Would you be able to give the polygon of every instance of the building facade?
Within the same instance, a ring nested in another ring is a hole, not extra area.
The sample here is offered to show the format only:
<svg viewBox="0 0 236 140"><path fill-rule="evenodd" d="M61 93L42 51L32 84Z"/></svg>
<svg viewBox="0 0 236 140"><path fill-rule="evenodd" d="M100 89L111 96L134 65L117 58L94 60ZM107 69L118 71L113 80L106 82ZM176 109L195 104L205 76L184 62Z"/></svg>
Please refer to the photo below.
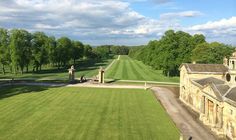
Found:
<svg viewBox="0 0 236 140"><path fill-rule="evenodd" d="M199 114L199 119L213 131L217 134L226 137L230 139L236 140L236 52L228 59L224 58L224 64L182 64L180 67L180 94L179 99L184 103Z"/></svg>

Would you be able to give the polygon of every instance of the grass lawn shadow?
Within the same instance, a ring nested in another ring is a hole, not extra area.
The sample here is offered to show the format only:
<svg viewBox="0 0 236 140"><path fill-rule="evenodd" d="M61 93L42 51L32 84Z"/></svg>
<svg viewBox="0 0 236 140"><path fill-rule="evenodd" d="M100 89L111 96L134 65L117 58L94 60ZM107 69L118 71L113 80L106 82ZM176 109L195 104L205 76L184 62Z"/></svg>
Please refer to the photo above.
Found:
<svg viewBox="0 0 236 140"><path fill-rule="evenodd" d="M105 82L108 83L114 83L119 80L121 79L112 79Z"/></svg>
<svg viewBox="0 0 236 140"><path fill-rule="evenodd" d="M1 87L0 92L0 100L6 98L17 95L22 94L34 92L40 92L48 89L50 87L42 86L16 86L12 85L14 86L9 86Z"/></svg>

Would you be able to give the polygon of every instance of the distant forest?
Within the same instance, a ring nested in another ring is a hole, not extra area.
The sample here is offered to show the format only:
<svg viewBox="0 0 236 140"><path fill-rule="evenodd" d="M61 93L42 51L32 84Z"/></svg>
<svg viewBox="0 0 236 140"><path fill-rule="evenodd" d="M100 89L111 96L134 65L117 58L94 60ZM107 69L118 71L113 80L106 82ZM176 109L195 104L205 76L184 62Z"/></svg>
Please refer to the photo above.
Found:
<svg viewBox="0 0 236 140"><path fill-rule="evenodd" d="M82 42L78 41L71 40L67 37L62 37L57 39L53 36L47 36L44 32L39 32L31 33L25 30L20 29L16 29L8 30L0 27L0 64L2 69L2 73L5 74L6 68L10 69L11 73L19 73L23 74L23 72L28 72L31 67L33 72L41 71L43 65L49 65L59 68L57 69L66 68L70 64L76 64L76 60L84 60L89 59L93 61L99 61L103 59L107 59L113 55L128 55L129 51L129 47L123 46L106 45L104 46L91 47L90 45L83 44Z"/></svg>
<svg viewBox="0 0 236 140"><path fill-rule="evenodd" d="M216 42L209 43L205 41L205 36L201 34L196 34L192 36L188 33L181 31L167 30L160 40L149 41L148 45L135 47L131 48L129 52L129 56L135 59L142 61L144 64L149 65L155 69L163 70L163 74L167 76L179 76L179 66L183 63L191 63L194 61L198 63L216 63L223 64L223 57L228 57L231 55L235 48L232 46Z"/></svg>
<svg viewBox="0 0 236 140"><path fill-rule="evenodd" d="M162 70L165 76L178 76L179 72L178 68L183 63L190 63L194 61L198 63L223 63L223 57L229 57L235 48L232 46L216 42L208 43L205 39L204 35L200 34L191 35L188 33L180 31L167 30L160 40L156 40L150 41L147 45L130 47L125 46L105 45L94 47L81 42L72 40L67 37L62 37L57 39L53 36L48 36L42 32L37 32L31 33L25 30L17 29L8 30L0 27L0 64L2 69L2 73L5 74L5 68L8 67L12 73L19 73L28 72L30 67L33 72L41 71L43 65L48 65L62 69L66 68L72 64L76 65L76 61L81 60L86 60L88 59L96 62L110 58L115 55L128 55L132 58L139 60L155 69Z"/></svg>

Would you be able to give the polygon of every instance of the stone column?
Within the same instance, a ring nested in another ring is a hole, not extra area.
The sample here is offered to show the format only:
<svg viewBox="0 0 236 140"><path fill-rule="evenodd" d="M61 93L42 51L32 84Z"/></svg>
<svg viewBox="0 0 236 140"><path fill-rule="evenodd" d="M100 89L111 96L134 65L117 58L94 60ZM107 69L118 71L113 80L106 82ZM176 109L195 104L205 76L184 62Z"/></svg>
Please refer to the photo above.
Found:
<svg viewBox="0 0 236 140"><path fill-rule="evenodd" d="M218 111L219 109L218 116L218 121L219 119L218 123L218 127L221 128L222 128L223 124L223 107L218 106Z"/></svg>
<svg viewBox="0 0 236 140"><path fill-rule="evenodd" d="M216 126L217 122L217 104L213 102L214 103L213 114L213 126Z"/></svg>
<svg viewBox="0 0 236 140"><path fill-rule="evenodd" d="M208 119L208 114L209 116L208 107L208 100L205 96L205 116L207 121Z"/></svg>
<svg viewBox="0 0 236 140"><path fill-rule="evenodd" d="M101 67L100 66L99 75L99 83L105 83L105 75L104 74L105 70Z"/></svg>
<svg viewBox="0 0 236 140"><path fill-rule="evenodd" d="M201 113L204 114L205 114L205 97L203 95L201 98Z"/></svg>

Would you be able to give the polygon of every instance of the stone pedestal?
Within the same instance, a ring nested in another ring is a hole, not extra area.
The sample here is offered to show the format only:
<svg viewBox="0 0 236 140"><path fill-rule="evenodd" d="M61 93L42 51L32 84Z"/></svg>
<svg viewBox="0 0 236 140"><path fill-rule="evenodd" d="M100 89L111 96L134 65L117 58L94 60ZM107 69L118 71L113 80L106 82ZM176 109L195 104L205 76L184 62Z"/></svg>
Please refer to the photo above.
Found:
<svg viewBox="0 0 236 140"><path fill-rule="evenodd" d="M101 67L100 66L99 72L98 79L99 77L98 82L101 83L105 83L105 70Z"/></svg>
<svg viewBox="0 0 236 140"><path fill-rule="evenodd" d="M68 68L69 74L69 83L74 83L75 81L75 70L73 64L69 70Z"/></svg>

